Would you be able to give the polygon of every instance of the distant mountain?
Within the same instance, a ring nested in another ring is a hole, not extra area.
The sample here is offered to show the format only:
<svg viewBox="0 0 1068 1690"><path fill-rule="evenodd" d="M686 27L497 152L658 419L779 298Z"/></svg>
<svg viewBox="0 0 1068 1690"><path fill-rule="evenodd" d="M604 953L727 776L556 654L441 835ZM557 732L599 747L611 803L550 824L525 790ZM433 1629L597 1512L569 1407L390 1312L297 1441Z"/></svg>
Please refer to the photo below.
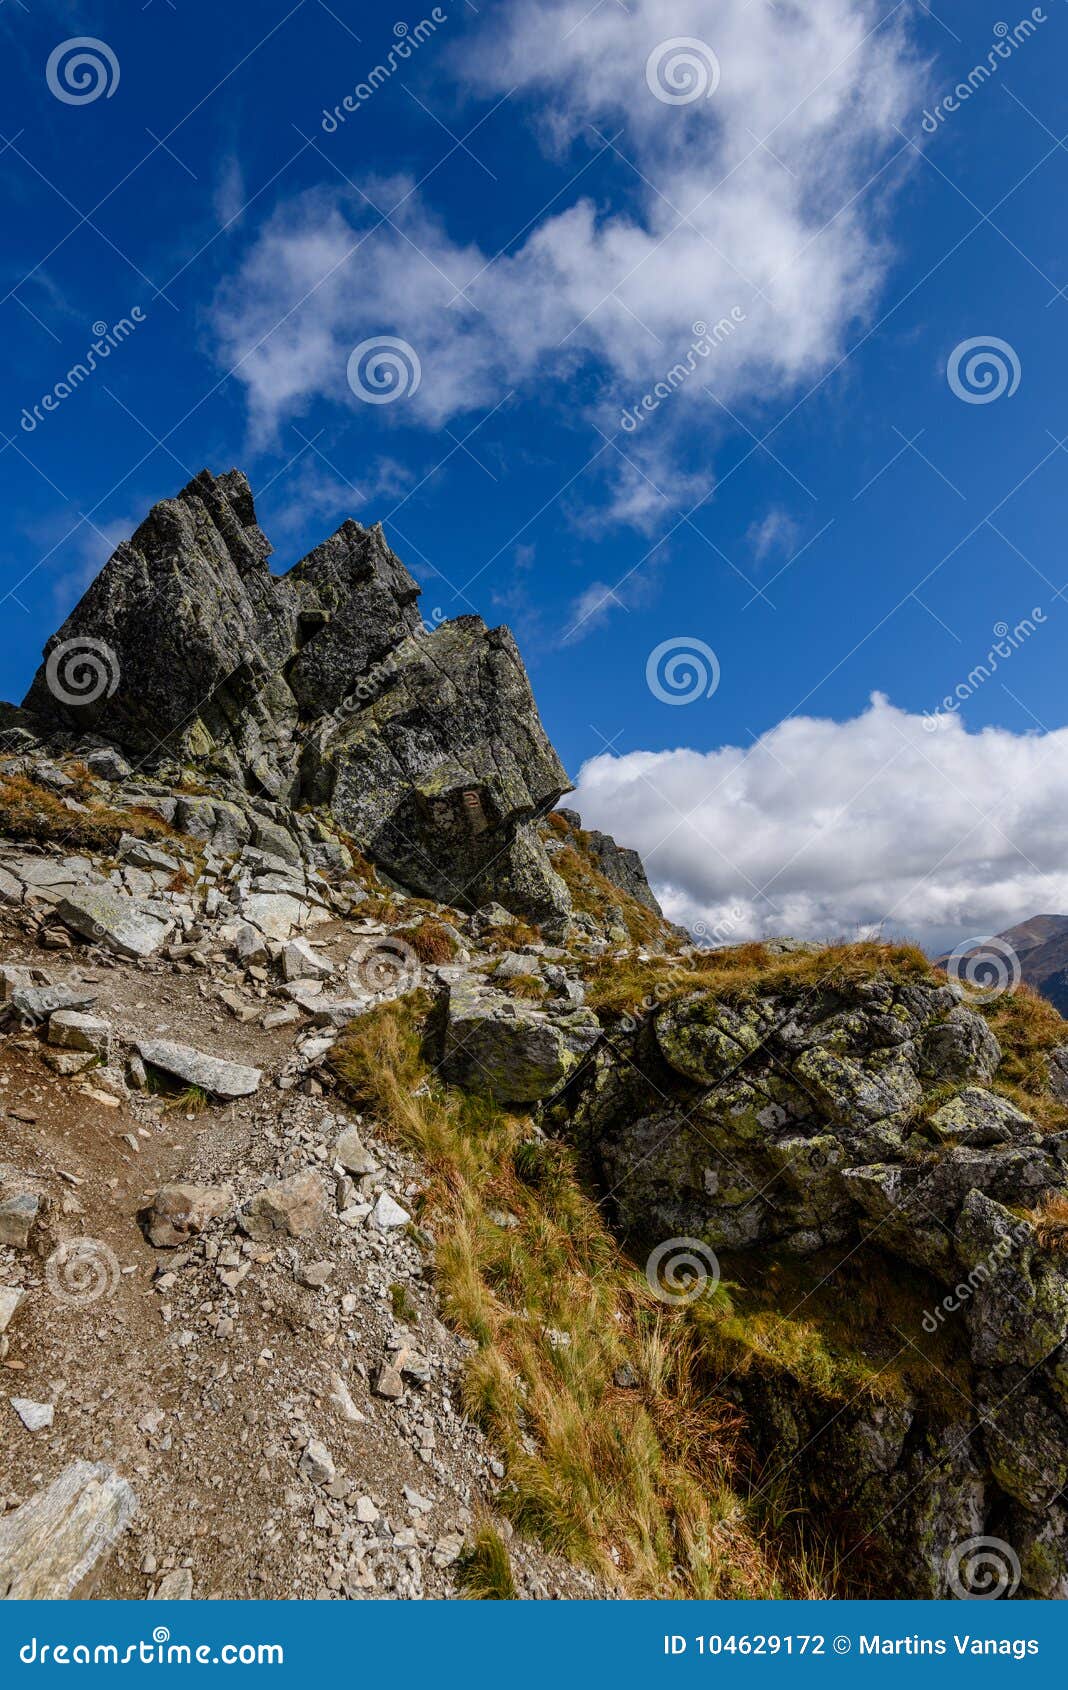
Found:
<svg viewBox="0 0 1068 1690"><path fill-rule="evenodd" d="M1044 996L1064 1016L1068 1017L1068 915L1040 914L1005 930L995 937L1009 945L1020 961L1022 978ZM945 966L948 956L937 959L940 966Z"/></svg>

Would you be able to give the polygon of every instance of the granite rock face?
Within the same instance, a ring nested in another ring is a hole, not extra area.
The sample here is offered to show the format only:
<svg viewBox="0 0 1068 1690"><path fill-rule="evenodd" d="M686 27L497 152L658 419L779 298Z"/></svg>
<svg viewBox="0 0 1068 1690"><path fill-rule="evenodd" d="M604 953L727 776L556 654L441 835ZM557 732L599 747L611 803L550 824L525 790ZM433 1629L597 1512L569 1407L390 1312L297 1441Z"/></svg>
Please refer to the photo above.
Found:
<svg viewBox="0 0 1068 1690"><path fill-rule="evenodd" d="M844 1521L845 1538L880 1563L874 1577L899 1595L939 1597L954 1593L955 1550L981 1533L1010 1544L1011 1594L1068 1597L1068 1253L1031 1218L1049 1196L1068 1197L1068 1131L1041 1126L997 1088L1003 1052L989 1024L945 983L876 973L862 982L823 983L729 1001L701 991L679 998L609 1035L577 1072L559 1109L613 1203L618 1226L639 1259L650 1245L698 1242L721 1257L724 1278L750 1257L760 1265L752 1277L770 1283L790 1257L792 1274L809 1273L809 1292L792 1291L789 1304L813 1319L809 1298L858 1256L902 1296L896 1314L881 1317L894 1336L868 1393L799 1366L756 1339L724 1372L727 1394L744 1410L758 1459L790 1473L810 1511ZM880 1389L881 1373L897 1350L925 1360L935 1342L937 1361L896 1387ZM857 1312L854 1338L862 1357L871 1335ZM954 1368L956 1389L945 1393L946 1366Z"/></svg>
<svg viewBox="0 0 1068 1690"><path fill-rule="evenodd" d="M211 799L184 800L218 840L219 806L235 808L233 849L242 844L242 795L295 806L325 806L359 850L408 889L470 910L495 897L511 910L552 927L566 922L571 902L533 826L569 788L568 778L544 732L512 634L469 616L427 630L415 606L420 590L381 532L349 521L284 575L272 575L247 479L234 469L216 478L205 470L175 498L161 501L115 553L48 645L21 712L9 712L8 736L30 730L96 742L165 774L184 769L211 783ZM179 815L178 825L194 833L197 816Z"/></svg>

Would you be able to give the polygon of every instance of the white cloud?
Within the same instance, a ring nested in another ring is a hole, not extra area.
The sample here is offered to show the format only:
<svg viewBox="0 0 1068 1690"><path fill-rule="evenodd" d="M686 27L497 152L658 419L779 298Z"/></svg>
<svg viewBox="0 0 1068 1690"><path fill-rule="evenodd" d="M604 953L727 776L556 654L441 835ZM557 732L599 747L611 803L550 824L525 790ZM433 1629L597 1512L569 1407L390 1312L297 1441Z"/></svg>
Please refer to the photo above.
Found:
<svg viewBox="0 0 1068 1690"><path fill-rule="evenodd" d="M809 717L789 718L746 749L727 746L705 753L687 749L597 756L582 766L576 793L568 799L590 826L601 827L640 851L669 916L687 924L726 925L733 941L774 933L825 939L880 927L890 935L909 934L936 951L968 936L990 934L1036 913L1068 911L1068 871L1063 844L1068 828L1068 730L1020 735L996 727L969 734L957 715L926 719L900 710L876 693L864 714L843 723Z"/></svg>
<svg viewBox="0 0 1068 1690"><path fill-rule="evenodd" d="M763 518L753 523L747 531L746 539L757 565L762 564L775 554L787 557L795 550L798 537L798 526L789 513L779 507L773 507Z"/></svg>
<svg viewBox="0 0 1068 1690"><path fill-rule="evenodd" d="M876 213L883 182L866 188L922 94L922 75L907 45L900 13L882 25L875 0L805 0L805 4L752 5L752 0L633 0L627 8L578 0L513 0L498 21L476 25L455 69L489 97L517 87L555 147L571 149L561 169L561 195L502 257L456 238L408 182L381 181L310 191L278 207L213 306L219 352L246 387L253 426L261 440L320 396L355 407L344 372L351 347L373 334L409 339L421 359L422 383L403 403L379 408L379 420L437 427L459 413L481 409L534 379L566 386L578 367L594 375L582 402L615 429L621 406L638 400L692 344L695 321L715 322L737 305L746 315L740 327L643 427L664 437L692 425L695 403L718 415L701 388L708 384L727 404L774 397L818 376L848 345L850 327L869 312L887 262ZM658 43L683 34L706 40L718 56L722 76L713 97L682 106L663 104L646 86L646 60ZM616 514L640 525L661 500L653 490L623 476ZM588 162L603 136L616 136L617 153L569 190L565 173ZM621 183L620 208L610 211L593 198L587 183ZM686 497L685 477L667 488L670 498ZM393 214L379 225L375 207Z"/></svg>

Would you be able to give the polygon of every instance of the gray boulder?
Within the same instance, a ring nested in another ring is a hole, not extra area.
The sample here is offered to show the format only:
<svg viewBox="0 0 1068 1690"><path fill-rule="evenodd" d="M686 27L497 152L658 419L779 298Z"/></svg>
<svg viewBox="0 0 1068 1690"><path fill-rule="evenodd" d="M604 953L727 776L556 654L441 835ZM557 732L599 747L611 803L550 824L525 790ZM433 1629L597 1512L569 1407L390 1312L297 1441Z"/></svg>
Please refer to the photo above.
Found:
<svg viewBox="0 0 1068 1690"><path fill-rule="evenodd" d="M262 1079L262 1072L255 1068L215 1057L189 1046L161 1039L149 1039L136 1042L136 1049L143 1062L211 1095L228 1101L250 1095L258 1089Z"/></svg>

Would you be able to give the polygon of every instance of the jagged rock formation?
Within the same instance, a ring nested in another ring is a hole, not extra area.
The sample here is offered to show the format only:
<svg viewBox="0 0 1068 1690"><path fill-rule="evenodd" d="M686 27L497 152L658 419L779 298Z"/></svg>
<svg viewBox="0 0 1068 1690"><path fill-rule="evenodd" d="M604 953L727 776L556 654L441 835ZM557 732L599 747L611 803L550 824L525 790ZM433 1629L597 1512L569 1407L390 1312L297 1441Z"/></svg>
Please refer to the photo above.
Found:
<svg viewBox="0 0 1068 1690"><path fill-rule="evenodd" d="M613 837L598 829L583 829L582 820L577 811L562 807L559 813L574 831L581 833L585 849L605 879L658 916L662 916L662 910L649 884L643 862L636 850L620 846Z"/></svg>
<svg viewBox="0 0 1068 1690"><path fill-rule="evenodd" d="M1021 1594L1068 1597L1068 1258L1031 1218L1047 1199L1068 1194L1068 1130L1040 1126L995 1085L1004 1054L987 1021L937 978L887 972L845 981L829 976L764 994L687 993L605 1040L580 1076L560 1117L585 1149L616 1209L620 1230L636 1244L695 1239L741 1264L755 1250L765 1279L774 1260L813 1258L811 1282L790 1299L803 1310L825 1279L848 1287L848 1264L859 1250L888 1291L902 1263L916 1288L910 1331L885 1316L866 1334L857 1318L849 1338L858 1352L896 1332L891 1348L925 1359L934 1335L948 1342L954 1362L939 1356L924 1386L880 1392L877 1372L866 1390L834 1391L824 1364L809 1370L763 1346L758 1326L732 1334L735 1347L722 1388L746 1409L755 1444L776 1471L787 1472L815 1514L844 1522L844 1542L884 1557L880 1575L898 1595L941 1596L952 1592L955 1548L984 1531L1010 1544ZM1060 1052L1052 1053L1048 1071L1059 1074Z"/></svg>
<svg viewBox="0 0 1068 1690"><path fill-rule="evenodd" d="M11 727L40 727L117 748L151 771L185 768L209 779L221 798L326 807L356 846L407 888L468 909L494 897L533 920L559 927L571 904L533 825L568 789L568 779L542 728L519 653L507 628L489 629L474 615L426 631L415 606L420 590L377 527L367 530L350 520L281 578L269 571L270 544L259 528L247 479L236 470L215 478L205 470L175 498L157 504L129 541L120 546L46 648L45 658Z"/></svg>

